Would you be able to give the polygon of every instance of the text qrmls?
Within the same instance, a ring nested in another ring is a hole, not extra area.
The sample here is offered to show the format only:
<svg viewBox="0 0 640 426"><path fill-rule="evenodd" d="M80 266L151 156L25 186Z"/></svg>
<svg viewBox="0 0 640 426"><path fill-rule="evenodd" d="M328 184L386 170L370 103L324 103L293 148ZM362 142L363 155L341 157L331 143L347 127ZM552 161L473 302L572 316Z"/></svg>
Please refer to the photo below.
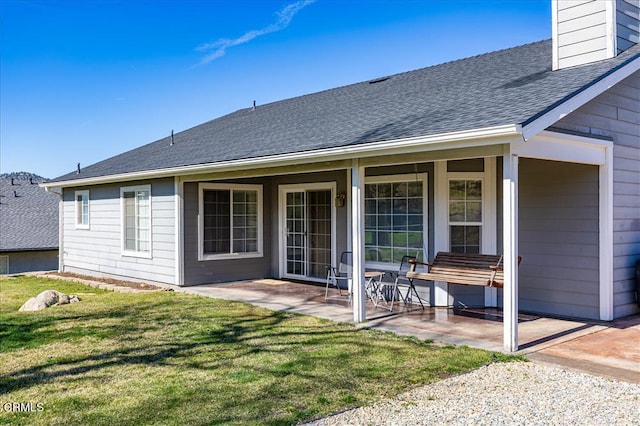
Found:
<svg viewBox="0 0 640 426"><path fill-rule="evenodd" d="M30 402L7 402L2 404L0 409L4 412L40 412L44 410L43 404L38 402L34 403Z"/></svg>

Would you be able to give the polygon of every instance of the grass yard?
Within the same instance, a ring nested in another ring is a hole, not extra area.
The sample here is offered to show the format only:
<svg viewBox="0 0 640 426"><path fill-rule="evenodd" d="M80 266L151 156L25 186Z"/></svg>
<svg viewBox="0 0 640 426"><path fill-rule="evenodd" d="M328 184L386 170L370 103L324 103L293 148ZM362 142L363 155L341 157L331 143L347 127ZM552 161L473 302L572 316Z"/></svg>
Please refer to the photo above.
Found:
<svg viewBox="0 0 640 426"><path fill-rule="evenodd" d="M0 405L0 424L105 424L161 424L190 425L225 423L230 424L292 424L356 406L492 362L513 359L499 354L463 347L441 347L409 338L368 330L359 330L352 326L306 316L271 311L246 304L169 292L131 294L107 292L69 282L28 277L0 280ZM68 294L78 294L83 301L36 312L16 312L23 302L46 289L55 289ZM19 413L1 409L5 403L38 403L41 411Z"/></svg>

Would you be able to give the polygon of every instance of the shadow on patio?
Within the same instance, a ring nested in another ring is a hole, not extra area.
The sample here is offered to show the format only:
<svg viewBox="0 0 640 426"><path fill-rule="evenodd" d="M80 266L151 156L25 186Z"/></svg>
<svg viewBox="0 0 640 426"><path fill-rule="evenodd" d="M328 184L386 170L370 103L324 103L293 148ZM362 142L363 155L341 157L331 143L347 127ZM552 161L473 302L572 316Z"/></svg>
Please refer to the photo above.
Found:
<svg viewBox="0 0 640 426"><path fill-rule="evenodd" d="M569 320L519 313L519 353L527 355L531 360L548 363L629 382L640 383L640 316L627 317L612 322ZM393 313L375 306L367 300L366 309L367 321L356 326L412 336L424 340L428 339L443 344L462 345L494 351L503 351L503 332L502 311L497 309L443 308L421 308L414 305L409 309L400 303L394 306ZM353 322L353 312L345 297L340 297L335 289L331 298L325 303L324 298L325 286L270 279L186 287L180 291L216 298L245 302L275 310L299 313L342 322Z"/></svg>
<svg viewBox="0 0 640 426"><path fill-rule="evenodd" d="M375 308L371 302L367 301L367 321L357 326L414 336L421 339L429 339L446 344L465 345L489 350L502 351L503 334L502 311L497 309L443 308L421 308L415 305L408 307L400 303L395 303L393 312L380 308ZM185 291L217 298L241 301L273 309L306 314L342 322L353 322L352 310L345 297L340 297L336 290L330 289L330 300L324 301L325 286L270 279L186 287ZM534 352L580 336L595 332L606 327L601 324L551 318L520 313L519 318L519 338L521 352Z"/></svg>

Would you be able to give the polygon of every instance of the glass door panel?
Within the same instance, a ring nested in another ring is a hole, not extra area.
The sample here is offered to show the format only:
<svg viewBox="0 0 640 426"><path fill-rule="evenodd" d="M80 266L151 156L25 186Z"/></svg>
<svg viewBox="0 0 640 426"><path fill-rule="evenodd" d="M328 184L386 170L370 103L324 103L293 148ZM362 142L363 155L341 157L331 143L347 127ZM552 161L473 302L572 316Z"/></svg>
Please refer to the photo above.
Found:
<svg viewBox="0 0 640 426"><path fill-rule="evenodd" d="M326 275L326 267L331 265L332 253L332 201L333 197L331 189L326 190L286 191L285 213L286 255L286 275L307 278L324 279Z"/></svg>
<svg viewBox="0 0 640 426"><path fill-rule="evenodd" d="M308 266L308 276L316 278L322 278L326 277L326 269L327 265L331 265L331 240L332 226L331 222L332 194L330 190L323 190L321 191L311 191L307 192L308 204L307 208L308 214L308 257L309 261Z"/></svg>
<svg viewBox="0 0 640 426"><path fill-rule="evenodd" d="M286 270L288 275L293 275L306 276L306 237L305 192L287 192L286 197Z"/></svg>

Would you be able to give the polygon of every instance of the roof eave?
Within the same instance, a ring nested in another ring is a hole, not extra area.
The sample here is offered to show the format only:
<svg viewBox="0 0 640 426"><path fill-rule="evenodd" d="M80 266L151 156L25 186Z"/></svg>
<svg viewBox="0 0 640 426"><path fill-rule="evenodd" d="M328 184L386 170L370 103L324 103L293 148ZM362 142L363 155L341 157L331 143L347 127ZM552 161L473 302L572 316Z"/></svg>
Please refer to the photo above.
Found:
<svg viewBox="0 0 640 426"><path fill-rule="evenodd" d="M59 246L49 246L45 247L32 247L4 248L0 248L0 253L26 252L43 251L48 251L59 250Z"/></svg>
<svg viewBox="0 0 640 426"><path fill-rule="evenodd" d="M640 55L636 55L626 62L615 68L600 78L591 82L591 83L570 95L548 109L532 117L523 123L522 128L522 134L525 141L527 141L577 109L631 75L640 69Z"/></svg>
<svg viewBox="0 0 640 426"><path fill-rule="evenodd" d="M250 168L272 167L294 165L304 162L312 163L404 153L408 153L421 150L427 145L437 145L443 149L464 145L468 146L491 145L502 142L503 138L508 137L520 136L522 132L521 126L517 124L504 125L424 136L391 140L348 146L252 158L150 170L63 181L48 182L41 185L48 190L55 188L75 187L138 180L162 178L211 172L220 172L235 171Z"/></svg>

